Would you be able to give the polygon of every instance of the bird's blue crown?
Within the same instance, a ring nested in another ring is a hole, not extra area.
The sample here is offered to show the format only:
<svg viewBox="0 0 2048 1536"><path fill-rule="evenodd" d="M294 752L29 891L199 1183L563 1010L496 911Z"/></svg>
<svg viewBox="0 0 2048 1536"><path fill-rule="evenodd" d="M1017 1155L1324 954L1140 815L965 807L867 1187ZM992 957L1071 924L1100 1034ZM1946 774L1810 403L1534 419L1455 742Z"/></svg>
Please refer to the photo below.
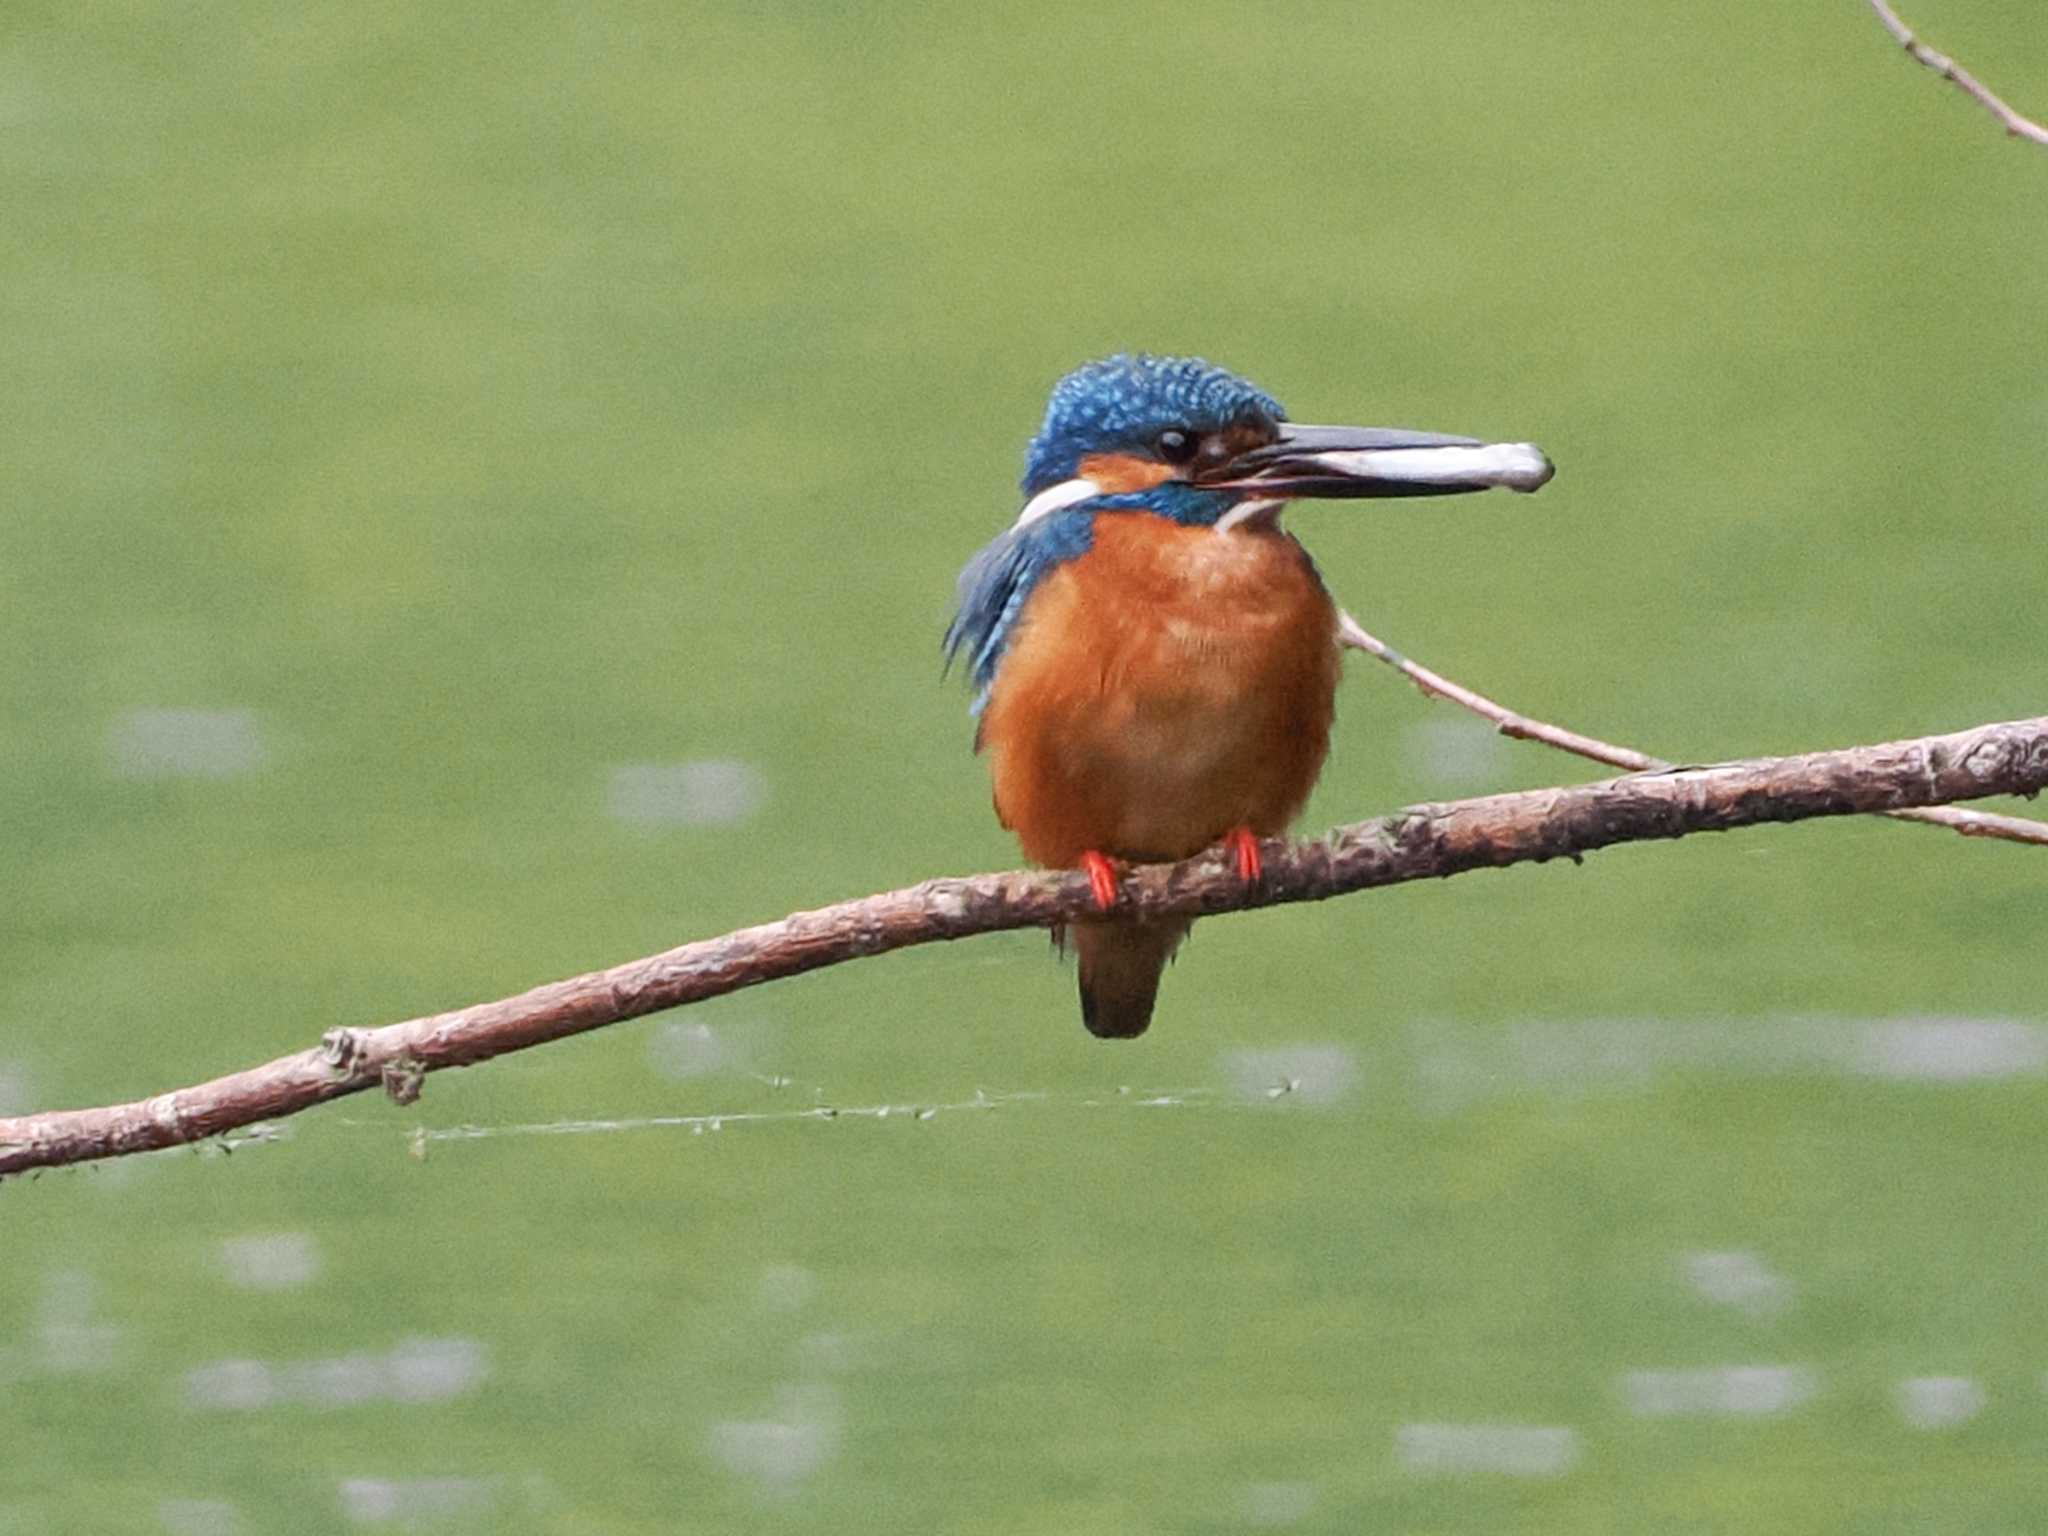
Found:
<svg viewBox="0 0 2048 1536"><path fill-rule="evenodd" d="M1172 427L1206 433L1249 418L1285 419L1278 401L1241 378L1201 359L1120 354L1078 367L1054 386L1040 430L1028 448L1022 487L1028 497L1076 476L1081 459L1090 454L1146 451L1160 433Z"/></svg>

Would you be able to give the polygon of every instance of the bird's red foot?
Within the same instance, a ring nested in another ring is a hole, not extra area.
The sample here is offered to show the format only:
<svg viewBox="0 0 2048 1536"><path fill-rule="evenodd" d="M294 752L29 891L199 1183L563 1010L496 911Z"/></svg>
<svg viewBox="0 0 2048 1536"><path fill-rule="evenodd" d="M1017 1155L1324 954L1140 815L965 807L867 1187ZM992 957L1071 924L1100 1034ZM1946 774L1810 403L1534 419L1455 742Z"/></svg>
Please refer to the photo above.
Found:
<svg viewBox="0 0 2048 1536"><path fill-rule="evenodd" d="M1108 910L1115 905L1117 894L1117 866L1109 857L1095 850L1086 850L1080 856L1080 867L1088 876L1094 901L1101 910Z"/></svg>
<svg viewBox="0 0 2048 1536"><path fill-rule="evenodd" d="M1257 840L1248 827L1238 827L1227 833L1224 839L1224 846L1233 855L1240 880L1248 884L1259 882L1262 876L1262 862Z"/></svg>

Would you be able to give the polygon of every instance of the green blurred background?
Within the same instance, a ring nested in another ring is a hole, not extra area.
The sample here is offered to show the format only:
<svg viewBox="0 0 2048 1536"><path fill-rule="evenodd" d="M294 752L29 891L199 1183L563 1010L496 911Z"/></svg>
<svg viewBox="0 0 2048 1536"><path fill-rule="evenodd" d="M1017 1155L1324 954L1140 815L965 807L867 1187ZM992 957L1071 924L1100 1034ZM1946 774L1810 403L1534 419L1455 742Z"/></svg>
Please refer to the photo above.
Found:
<svg viewBox="0 0 2048 1536"><path fill-rule="evenodd" d="M1019 455L1055 376L1108 350L1197 351L1252 375L1300 415L1536 439L1561 467L1543 496L1303 509L1294 519L1340 597L1395 645L1523 709L1686 760L1943 731L2042 709L2048 161L1897 53L1862 5L753 6L59 6L15 0L0 17L0 819L0 1111L135 1097L305 1046L323 1030L457 1005L832 899L1013 861L936 649L958 564L1013 515ZM2048 1517L2042 852L1865 820L1746 833L1202 924L1141 1043L1093 1042L1041 937L1015 934L858 964L443 1078L410 1110L358 1098L233 1155L180 1153L0 1187L0 1532L903 1530L982 1532L2037 1532ZM1454 795L1595 776L1590 766L1506 741L1355 660L1312 827ZM2048 108L2039 8L2022 0L1922 0L1910 18L2023 105ZM806 1107L966 1106L989 1106L819 1121ZM407 1156L413 1130L495 1130Z"/></svg>

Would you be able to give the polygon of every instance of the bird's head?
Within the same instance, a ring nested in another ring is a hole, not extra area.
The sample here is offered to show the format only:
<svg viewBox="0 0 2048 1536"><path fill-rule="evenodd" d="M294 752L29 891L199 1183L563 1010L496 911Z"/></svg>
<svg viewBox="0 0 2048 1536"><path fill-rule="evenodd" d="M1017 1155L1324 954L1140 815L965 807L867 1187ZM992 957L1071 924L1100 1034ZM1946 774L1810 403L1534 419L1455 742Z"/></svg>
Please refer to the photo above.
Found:
<svg viewBox="0 0 2048 1536"><path fill-rule="evenodd" d="M1029 447L1023 485L1026 502L1015 523L971 559L959 577L957 610L943 641L948 657L966 656L980 709L1030 593L1047 572L1091 549L1099 514L1144 513L1226 534L1269 526L1290 499L1434 495L1501 487L1532 492L1551 478L1552 466L1532 444L1502 444L1402 429L1304 426L1290 423L1278 401L1230 372L1196 359L1119 355L1082 366L1055 386L1042 426Z"/></svg>
<svg viewBox="0 0 2048 1536"><path fill-rule="evenodd" d="M1020 526L1067 507L1150 512L1182 523L1228 527L1272 517L1288 499L1444 494L1499 486L1532 491L1551 478L1551 464L1530 444L1485 444L1475 439L1389 428L1313 427L1291 424L1277 401L1242 378L1199 359L1122 354L1078 367L1055 386L1041 428L1028 449L1023 487L1027 500Z"/></svg>

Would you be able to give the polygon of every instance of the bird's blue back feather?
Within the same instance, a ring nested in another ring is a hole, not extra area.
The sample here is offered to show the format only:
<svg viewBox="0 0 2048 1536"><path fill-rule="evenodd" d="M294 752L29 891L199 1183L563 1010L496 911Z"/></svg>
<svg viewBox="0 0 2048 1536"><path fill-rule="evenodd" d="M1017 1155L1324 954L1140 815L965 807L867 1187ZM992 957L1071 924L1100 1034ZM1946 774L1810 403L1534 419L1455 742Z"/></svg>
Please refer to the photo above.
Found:
<svg viewBox="0 0 2048 1536"><path fill-rule="evenodd" d="M960 573L957 590L957 610L943 641L948 666L964 656L968 678L974 689L973 711L978 714L985 704L995 673L1028 597L1039 580L1059 564L1087 552L1093 543L1094 513L1071 508L1053 513L1022 527L1008 530L977 553Z"/></svg>

